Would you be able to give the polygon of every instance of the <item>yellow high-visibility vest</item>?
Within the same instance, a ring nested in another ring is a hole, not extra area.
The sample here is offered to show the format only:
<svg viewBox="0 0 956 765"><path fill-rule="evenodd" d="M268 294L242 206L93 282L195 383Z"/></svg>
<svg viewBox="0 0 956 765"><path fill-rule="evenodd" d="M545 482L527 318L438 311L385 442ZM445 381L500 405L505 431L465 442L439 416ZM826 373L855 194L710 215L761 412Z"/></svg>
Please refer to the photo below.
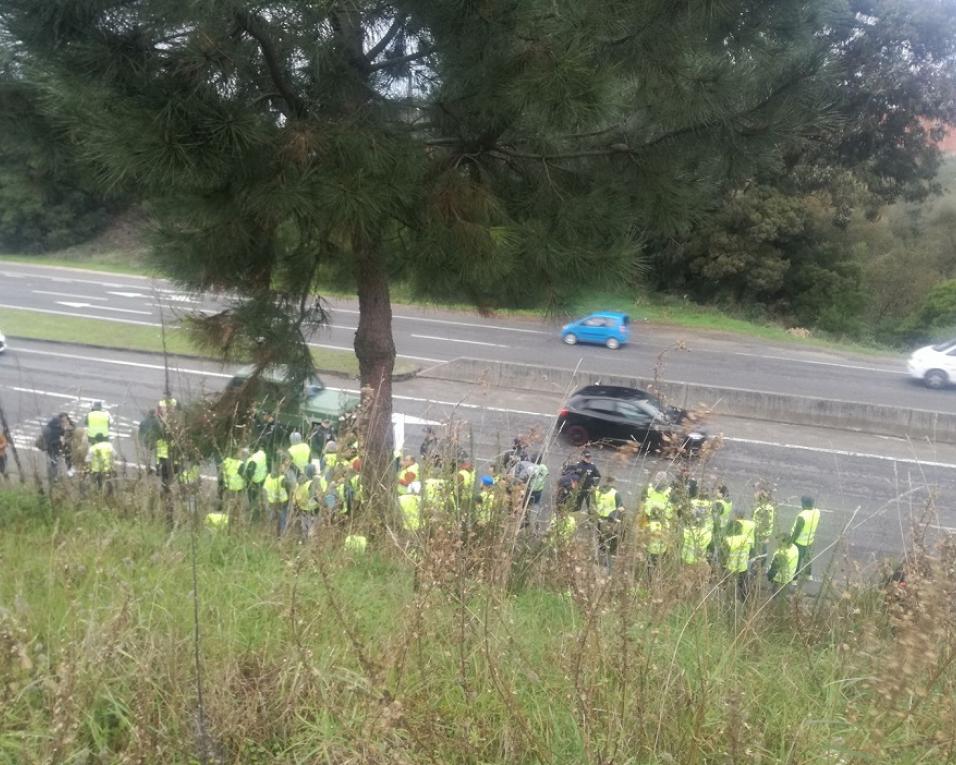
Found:
<svg viewBox="0 0 956 765"><path fill-rule="evenodd" d="M566 543L574 537L577 527L577 522L573 515L568 514L564 514L563 517L552 516L550 524L550 531L554 540L562 543Z"/></svg>
<svg viewBox="0 0 956 765"><path fill-rule="evenodd" d="M725 499L718 499L713 501L713 512L715 520L721 530L725 530L733 515L733 505L732 501Z"/></svg>
<svg viewBox="0 0 956 765"><path fill-rule="evenodd" d="M600 488L595 492L596 509L597 515L601 518L608 518L617 508L617 499L618 493L616 489L612 487L610 488Z"/></svg>
<svg viewBox="0 0 956 765"><path fill-rule="evenodd" d="M725 552L724 568L729 572L734 574L746 572L749 567L749 557L751 546L750 537L745 534L736 534L738 535L729 536L724 540Z"/></svg>
<svg viewBox="0 0 956 765"><path fill-rule="evenodd" d="M645 500L643 504L643 511L646 515L650 516L656 513L661 517L669 518L672 511L670 500L671 492L671 487L667 487L661 491L652 486L647 487Z"/></svg>
<svg viewBox="0 0 956 765"><path fill-rule="evenodd" d="M268 474L268 459L264 450L260 449L250 456L242 466L242 471L245 476L248 467L251 463L254 467L253 475L249 482L253 484L262 484Z"/></svg>
<svg viewBox="0 0 956 765"><path fill-rule="evenodd" d="M296 468L300 471L304 471L311 460L311 450L308 443L304 442L292 445L288 449L289 456Z"/></svg>
<svg viewBox="0 0 956 765"><path fill-rule="evenodd" d="M103 441L93 444L90 448L90 470L91 474L109 473L113 471L114 463L114 450L112 444L107 441Z"/></svg>
<svg viewBox="0 0 956 765"><path fill-rule="evenodd" d="M207 527L213 530L218 530L227 527L230 519L227 513L213 512L207 514L204 520Z"/></svg>
<svg viewBox="0 0 956 765"><path fill-rule="evenodd" d="M779 548L775 552L772 565L776 564L776 569L774 573L773 582L780 585L786 585L793 581L796 575L799 557L799 550L795 545L789 544Z"/></svg>
<svg viewBox="0 0 956 765"><path fill-rule="evenodd" d="M288 502L289 497L286 487L286 479L284 475L273 476L269 474L263 482L263 490L265 494L266 501L270 504L278 504Z"/></svg>
<svg viewBox="0 0 956 765"><path fill-rule="evenodd" d="M755 532L756 526L753 521L746 519L738 519L736 522L739 529L739 533L744 535L748 538L751 549L755 544Z"/></svg>
<svg viewBox="0 0 956 765"><path fill-rule="evenodd" d="M421 498L416 494L404 494L399 497L399 502L402 518L403 528L407 531L417 531L421 525Z"/></svg>
<svg viewBox="0 0 956 765"><path fill-rule="evenodd" d="M226 489L233 492L241 492L245 487L245 481L240 472L243 463L238 459L229 457L222 460L221 466L224 484Z"/></svg>
<svg viewBox="0 0 956 765"><path fill-rule="evenodd" d="M798 538L794 540L794 543L808 548L813 543L820 518L820 511L815 508L801 510L797 517L803 519L803 527Z"/></svg>
<svg viewBox="0 0 956 765"><path fill-rule="evenodd" d="M756 526L755 533L755 538L759 541L765 543L772 537L775 529L775 506L767 501L756 506L753 511L753 520Z"/></svg>
<svg viewBox="0 0 956 765"><path fill-rule="evenodd" d="M681 556L682 562L688 565L693 565L706 559L707 549L712 540L712 529L710 523L705 523L698 526L685 527L682 532L681 549Z"/></svg>
<svg viewBox="0 0 956 765"><path fill-rule="evenodd" d="M302 512L309 513L314 513L318 508L319 504L314 494L313 487L314 480L305 480L298 484L294 492L294 502L297 509Z"/></svg>
<svg viewBox="0 0 956 765"><path fill-rule="evenodd" d="M96 438L107 438L109 434L110 417L107 412L99 410L94 410L89 412L86 422L87 436L91 442Z"/></svg>
<svg viewBox="0 0 956 765"><path fill-rule="evenodd" d="M647 539L646 549L649 555L661 555L665 553L667 548L667 541L666 537L667 531L667 526L659 520L652 520L647 523L645 528Z"/></svg>

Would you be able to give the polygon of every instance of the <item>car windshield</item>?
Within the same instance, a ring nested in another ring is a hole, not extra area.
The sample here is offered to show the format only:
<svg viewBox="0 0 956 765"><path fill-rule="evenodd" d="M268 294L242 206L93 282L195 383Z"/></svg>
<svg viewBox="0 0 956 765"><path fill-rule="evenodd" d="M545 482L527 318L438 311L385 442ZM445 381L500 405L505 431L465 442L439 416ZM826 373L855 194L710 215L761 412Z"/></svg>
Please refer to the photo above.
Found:
<svg viewBox="0 0 956 765"><path fill-rule="evenodd" d="M932 350L939 352L945 352L955 347L956 347L956 340L950 340L943 343L937 344L932 346Z"/></svg>
<svg viewBox="0 0 956 765"><path fill-rule="evenodd" d="M656 421L665 421L667 418L657 406L649 400L634 402L637 407L650 416Z"/></svg>

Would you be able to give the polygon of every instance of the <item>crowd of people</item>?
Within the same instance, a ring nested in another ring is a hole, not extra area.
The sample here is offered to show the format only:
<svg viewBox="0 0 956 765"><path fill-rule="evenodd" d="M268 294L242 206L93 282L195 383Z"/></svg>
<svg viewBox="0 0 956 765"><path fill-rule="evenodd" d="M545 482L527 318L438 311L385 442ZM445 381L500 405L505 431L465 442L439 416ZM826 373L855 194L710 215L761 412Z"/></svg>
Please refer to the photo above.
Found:
<svg viewBox="0 0 956 765"><path fill-rule="evenodd" d="M735 507L726 485L705 489L684 470L671 477L660 471L641 492L636 506L628 507L614 477L602 475L587 448L563 465L549 493L550 473L539 452L534 454L520 437L479 474L467 453L454 440L442 439L428 428L417 454L396 452L391 480L404 532L415 535L437 514L464 519L478 531L510 517L531 535L560 546L590 534L601 564L611 571L622 540L632 535L650 569L670 560L688 567L707 567L734 581L739 597L746 598L756 573L763 572L778 591L812 575L811 552L821 515L810 496L803 497L800 510L789 533L777 534L777 510L770 489L757 488L750 516ZM218 506L205 517L207 526L220 529L238 521L268 522L279 535L289 532L310 536L322 522L337 523L355 517L366 500L359 438L325 419L307 433L278 431L271 421L256 429L252 445L218 460ZM200 466L183 458L173 446L170 426L178 403L167 395L141 425L164 493L176 486L198 487ZM94 403L84 422L85 469L98 487L108 489L115 472L115 455L110 437L112 419L99 401ZM64 412L49 420L41 436L52 479L56 477L61 459L72 476L77 455L76 424ZM349 536L349 544L364 547L364 538Z"/></svg>

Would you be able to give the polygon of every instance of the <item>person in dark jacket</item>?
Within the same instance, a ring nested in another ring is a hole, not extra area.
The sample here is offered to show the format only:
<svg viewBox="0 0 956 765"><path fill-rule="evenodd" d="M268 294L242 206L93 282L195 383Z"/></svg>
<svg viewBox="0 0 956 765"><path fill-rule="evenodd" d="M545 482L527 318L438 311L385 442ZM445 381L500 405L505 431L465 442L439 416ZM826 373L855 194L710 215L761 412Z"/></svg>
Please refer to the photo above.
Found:
<svg viewBox="0 0 956 765"><path fill-rule="evenodd" d="M600 471L592 461L592 457L589 449L582 452L581 460L572 468L578 476L579 482L577 489L578 495L577 510L590 509L593 489L597 486L601 478Z"/></svg>
<svg viewBox="0 0 956 765"><path fill-rule="evenodd" d="M67 476L71 478L74 474L72 462L72 451L70 447L70 439L74 428L74 424L67 413L61 412L50 419L43 430L42 438L45 450L48 456L48 473L51 481L56 479L59 469L59 462L62 456L67 468Z"/></svg>

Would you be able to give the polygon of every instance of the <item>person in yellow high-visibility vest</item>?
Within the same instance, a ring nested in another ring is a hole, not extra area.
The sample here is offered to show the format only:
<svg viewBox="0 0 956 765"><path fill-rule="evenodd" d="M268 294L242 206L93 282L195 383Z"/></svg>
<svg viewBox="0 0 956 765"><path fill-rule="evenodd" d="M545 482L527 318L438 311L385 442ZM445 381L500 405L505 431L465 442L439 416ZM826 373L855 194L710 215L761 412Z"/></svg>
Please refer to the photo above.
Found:
<svg viewBox="0 0 956 765"><path fill-rule="evenodd" d="M420 492L421 486L418 481L414 481L409 484L407 492L400 494L398 498L403 529L411 534L413 534L419 530L421 526L421 501Z"/></svg>
<svg viewBox="0 0 956 765"><path fill-rule="evenodd" d="M309 444L303 441L301 434L297 431L293 431L290 436L290 445L288 449L288 453L291 463L295 470L297 477L304 474L307 466L311 461L311 448Z"/></svg>
<svg viewBox="0 0 956 765"><path fill-rule="evenodd" d="M653 481L646 487L641 505L642 513L649 518L655 514L669 519L673 514L673 507L671 503L672 488L668 483L668 477L666 471L660 471L655 474Z"/></svg>
<svg viewBox="0 0 956 765"><path fill-rule="evenodd" d="M328 479L336 466L342 462L338 450L338 446L336 441L330 439L324 446L321 460L323 473Z"/></svg>
<svg viewBox="0 0 956 765"><path fill-rule="evenodd" d="M734 581L737 597L742 600L746 598L749 588L750 554L752 547L751 535L745 531L734 529L735 533L731 533L723 539L723 566L726 573Z"/></svg>
<svg viewBox="0 0 956 765"><path fill-rule="evenodd" d="M174 420L178 415L177 400L168 395L157 403L156 414L160 431L155 443L155 454L157 462L157 471L163 492L169 492L172 487L177 467L175 456L172 451L172 439Z"/></svg>
<svg viewBox="0 0 956 765"><path fill-rule="evenodd" d="M708 563L708 552L711 548L713 536L713 525L711 516L706 509L699 509L686 523L681 532L681 559L684 564L690 566Z"/></svg>
<svg viewBox="0 0 956 765"><path fill-rule="evenodd" d="M776 510L770 490L759 487L755 494L754 508L752 513L752 517L755 524L755 549L758 554L766 556L768 552L769 543L776 530Z"/></svg>
<svg viewBox="0 0 956 765"><path fill-rule="evenodd" d="M85 424L88 442L92 445L109 439L109 434L112 424L112 419L108 412L104 410L102 401L96 401L87 415Z"/></svg>
<svg viewBox="0 0 956 765"><path fill-rule="evenodd" d="M615 484L614 476L606 476L593 494L592 503L592 508L597 518L598 542L598 549L599 557L606 568L610 569L612 560L617 548L623 516L623 499Z"/></svg>
<svg viewBox="0 0 956 765"><path fill-rule="evenodd" d="M288 517L289 503L290 499L287 470L287 464L285 456L280 453L276 455L272 468L263 483L263 494L268 511L269 520L275 522L277 535L281 535L285 530Z"/></svg>
<svg viewBox="0 0 956 765"><path fill-rule="evenodd" d="M307 538L312 531L318 518L319 510L321 506L321 498L326 490L327 483L323 476L319 475L315 465L308 464L299 479L293 495L293 500L297 516L303 533Z"/></svg>
<svg viewBox="0 0 956 765"><path fill-rule="evenodd" d="M247 498L254 516L258 516L261 506L262 486L268 474L268 457L266 451L260 447L254 453L250 454L248 449L243 449L240 456L243 460L241 471L242 476L245 481Z"/></svg>
<svg viewBox="0 0 956 765"><path fill-rule="evenodd" d="M795 519L790 536L790 543L797 546L799 554L798 569L797 576L812 579L811 561L812 555L812 549L820 519L820 510L815 507L813 498L809 496L802 496L801 501L801 510Z"/></svg>
<svg viewBox="0 0 956 765"><path fill-rule="evenodd" d="M107 493L112 493L112 484L110 480L114 474L114 467L115 455L112 443L106 439L95 443L89 449L90 461L90 474L100 491L106 486Z"/></svg>
<svg viewBox="0 0 956 765"><path fill-rule="evenodd" d="M400 458L400 466L397 472L398 484L398 493L401 494L409 493L409 488L412 483L420 483L420 466L413 456L407 455Z"/></svg>
<svg viewBox="0 0 956 765"><path fill-rule="evenodd" d="M799 564L799 550L797 546L791 543L789 535L781 535L778 545L766 576L773 586L775 596L788 590L796 578Z"/></svg>

